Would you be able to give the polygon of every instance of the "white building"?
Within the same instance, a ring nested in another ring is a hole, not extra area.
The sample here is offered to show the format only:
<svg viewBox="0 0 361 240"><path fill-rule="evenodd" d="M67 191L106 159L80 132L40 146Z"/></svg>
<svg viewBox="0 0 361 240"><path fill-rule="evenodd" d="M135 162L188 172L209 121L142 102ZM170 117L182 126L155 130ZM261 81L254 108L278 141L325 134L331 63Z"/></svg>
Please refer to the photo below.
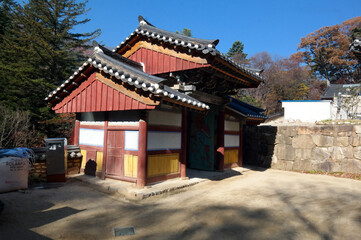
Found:
<svg viewBox="0 0 361 240"><path fill-rule="evenodd" d="M298 120L302 122L313 122L331 119L332 115L332 101L328 100L285 100L280 102L282 102L282 106L284 109L284 121L290 121L294 120L296 121Z"/></svg>
<svg viewBox="0 0 361 240"><path fill-rule="evenodd" d="M320 100L287 100L281 101L284 109L284 121L290 121L313 122L325 120L340 120L354 118L361 118L361 95L360 97L361 84L330 84L322 95Z"/></svg>

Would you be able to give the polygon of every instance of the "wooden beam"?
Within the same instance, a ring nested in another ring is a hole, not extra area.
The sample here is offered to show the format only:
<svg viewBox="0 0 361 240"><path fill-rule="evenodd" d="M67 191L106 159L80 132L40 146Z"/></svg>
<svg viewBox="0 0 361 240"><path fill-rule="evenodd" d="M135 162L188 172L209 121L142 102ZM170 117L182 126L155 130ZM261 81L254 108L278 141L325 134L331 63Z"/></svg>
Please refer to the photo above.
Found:
<svg viewBox="0 0 361 240"><path fill-rule="evenodd" d="M142 48L148 49L154 51L169 55L175 57L179 58L192 62L200 64L208 64L208 63L207 59L190 55L191 54L181 53L171 48L167 48L161 45L159 45L145 41L140 41L136 43L135 43L133 47L124 53L122 55L127 58L139 49Z"/></svg>
<svg viewBox="0 0 361 240"><path fill-rule="evenodd" d="M104 133L103 150L103 159L102 166L101 179L103 179L104 181L106 174L106 164L108 156L108 152L107 154L108 148L108 121L109 117L107 111L105 114L105 119L106 117L104 124Z"/></svg>
<svg viewBox="0 0 361 240"><path fill-rule="evenodd" d="M193 97L202 102L204 102L216 105L222 105L226 103L224 99L220 97L213 95L202 92L196 91L194 92L192 92L189 96Z"/></svg>
<svg viewBox="0 0 361 240"><path fill-rule="evenodd" d="M73 144L75 145L79 145L79 136L80 126L80 122L79 120L75 120L74 135L74 139Z"/></svg>
<svg viewBox="0 0 361 240"><path fill-rule="evenodd" d="M137 182L136 184L138 188L143 188L146 184L146 180L147 174L146 176L147 167L146 169L147 163L147 123L145 119L146 118L139 120L139 141L138 146L139 144L138 151L137 174Z"/></svg>
<svg viewBox="0 0 361 240"><path fill-rule="evenodd" d="M226 75L241 81L244 85L249 86L251 86L251 83L241 78L235 76L225 71L221 70L221 69L214 66L212 66L210 67Z"/></svg>
<svg viewBox="0 0 361 240"><path fill-rule="evenodd" d="M160 101L151 99L147 97L141 95L133 91L129 90L124 86L121 84L116 83L112 80L104 76L100 73L96 73L96 78L108 86L122 93L127 96L132 98L144 104L149 105L159 105Z"/></svg>
<svg viewBox="0 0 361 240"><path fill-rule="evenodd" d="M125 44L119 49L118 49L117 53L121 55L122 55L132 47L130 46L133 46L135 42L139 40L141 38L137 35L133 35L134 37L130 39L130 41Z"/></svg>
<svg viewBox="0 0 361 240"><path fill-rule="evenodd" d="M205 111L208 110L197 106L195 106L192 104L188 104L184 102L180 101L177 101L173 99L166 97L165 96L163 100L174 104L182 106L193 109L200 111Z"/></svg>
<svg viewBox="0 0 361 240"><path fill-rule="evenodd" d="M240 121L239 141L238 158L238 163L239 167L242 167L243 163L243 125Z"/></svg>
<svg viewBox="0 0 361 240"><path fill-rule="evenodd" d="M225 61L224 60L217 57L216 60L213 65L217 62L221 63L221 64L226 66L240 74L245 77L256 82L255 84L258 86L258 85L261 81L258 79L254 77L253 76L246 73L245 73L239 69L235 67L229 63ZM237 78L239 78L238 76Z"/></svg>
<svg viewBox="0 0 361 240"><path fill-rule="evenodd" d="M182 109L182 136L181 134L182 142L182 149L180 163L180 167L181 177L182 179L186 179L186 172L187 154L187 111L186 109Z"/></svg>

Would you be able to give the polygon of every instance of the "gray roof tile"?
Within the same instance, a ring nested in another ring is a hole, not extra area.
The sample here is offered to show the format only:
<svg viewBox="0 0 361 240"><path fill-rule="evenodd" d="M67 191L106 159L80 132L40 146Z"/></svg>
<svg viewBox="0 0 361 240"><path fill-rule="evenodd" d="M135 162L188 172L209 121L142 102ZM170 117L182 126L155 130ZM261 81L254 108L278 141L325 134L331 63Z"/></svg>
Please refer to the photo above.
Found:
<svg viewBox="0 0 361 240"><path fill-rule="evenodd" d="M174 100L202 108L209 109L209 106L185 94L181 93L162 84L165 79L145 73L136 66L136 64L129 62L129 60L101 46L95 46L93 55L78 70L58 88L51 93L49 95L45 100L49 101L51 98L56 98L59 93L64 91L69 84L75 83L73 80L87 68L91 66L104 72L120 80L136 87L152 93L157 96L170 98Z"/></svg>
<svg viewBox="0 0 361 240"><path fill-rule="evenodd" d="M330 84L326 89L324 93L321 95L321 99L332 99L340 93L342 94L346 93L348 88L356 87L360 87L361 85L361 84Z"/></svg>
<svg viewBox="0 0 361 240"><path fill-rule="evenodd" d="M215 48L219 41L218 39L214 40L208 40L190 37L168 31L166 30L160 29L151 24L147 21L141 16L139 16L139 27L135 31L113 50L113 52L117 52L120 48L128 42L133 36L138 35L149 37L155 39L175 45L180 46L202 52L202 54L206 55L211 54L209 55L217 56L235 67L245 73L250 75L255 78L261 81L265 80L259 75L260 71L254 71L247 67L237 63L228 57L224 54L220 52Z"/></svg>

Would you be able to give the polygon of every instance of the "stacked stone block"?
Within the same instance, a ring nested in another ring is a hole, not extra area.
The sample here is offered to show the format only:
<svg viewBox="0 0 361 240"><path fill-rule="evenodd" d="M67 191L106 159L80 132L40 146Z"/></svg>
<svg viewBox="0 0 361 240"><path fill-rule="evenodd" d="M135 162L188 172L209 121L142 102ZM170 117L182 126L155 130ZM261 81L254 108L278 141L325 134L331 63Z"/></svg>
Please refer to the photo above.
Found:
<svg viewBox="0 0 361 240"><path fill-rule="evenodd" d="M247 126L245 130L244 161L245 163L285 170L308 171L338 172L361 173L361 125L321 125L295 126L277 126L271 131L264 126L259 127L251 126ZM270 143L265 141L274 130L275 133L274 143ZM268 162L271 155L271 162Z"/></svg>
<svg viewBox="0 0 361 240"><path fill-rule="evenodd" d="M76 158L68 158L67 163L67 174L79 174L80 172L82 157L78 157Z"/></svg>
<svg viewBox="0 0 361 240"><path fill-rule="evenodd" d="M46 173L46 162L44 161L39 161L41 162L36 162L31 166L31 170L30 171L29 176L40 181L46 181L47 174Z"/></svg>

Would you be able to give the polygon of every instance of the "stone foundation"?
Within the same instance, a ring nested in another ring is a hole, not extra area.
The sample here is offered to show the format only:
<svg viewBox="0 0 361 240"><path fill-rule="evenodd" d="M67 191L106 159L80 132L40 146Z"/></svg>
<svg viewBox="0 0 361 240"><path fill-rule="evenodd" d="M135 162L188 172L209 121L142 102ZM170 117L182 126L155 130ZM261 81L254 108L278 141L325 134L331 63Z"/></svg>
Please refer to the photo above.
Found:
<svg viewBox="0 0 361 240"><path fill-rule="evenodd" d="M40 181L46 181L47 174L46 173L46 169L47 169L46 165L46 161L39 161L41 162L36 162L33 164L29 173L30 178Z"/></svg>
<svg viewBox="0 0 361 240"><path fill-rule="evenodd" d="M244 163L284 170L309 171L340 172L361 173L361 125L320 125L298 126L246 126L244 130Z"/></svg>
<svg viewBox="0 0 361 240"><path fill-rule="evenodd" d="M67 174L79 174L80 172L81 165L82 159L82 157L79 157L70 159L68 157L67 164Z"/></svg>
<svg viewBox="0 0 361 240"><path fill-rule="evenodd" d="M46 181L47 176L47 172L46 161L38 161L33 164L29 173L30 178L31 178L38 181ZM67 173L65 174L76 174L80 173L80 169L81 165L82 157L77 157L79 158L75 158L67 159Z"/></svg>

